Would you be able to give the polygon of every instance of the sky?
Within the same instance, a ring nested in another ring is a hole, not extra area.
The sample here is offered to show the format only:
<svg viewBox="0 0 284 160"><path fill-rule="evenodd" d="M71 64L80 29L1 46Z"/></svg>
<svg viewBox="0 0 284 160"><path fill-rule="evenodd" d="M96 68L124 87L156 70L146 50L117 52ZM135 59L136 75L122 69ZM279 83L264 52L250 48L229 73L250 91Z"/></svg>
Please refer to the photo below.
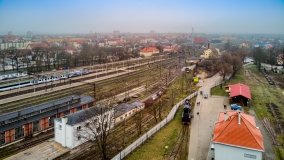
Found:
<svg viewBox="0 0 284 160"><path fill-rule="evenodd" d="M34 33L43 34L81 33L111 32L118 29L121 32L148 33L152 30L159 32L183 32L190 33L193 27L195 33L249 33L284 34L284 0L0 0L0 34L6 34L10 31L14 34L25 34L28 30Z"/></svg>

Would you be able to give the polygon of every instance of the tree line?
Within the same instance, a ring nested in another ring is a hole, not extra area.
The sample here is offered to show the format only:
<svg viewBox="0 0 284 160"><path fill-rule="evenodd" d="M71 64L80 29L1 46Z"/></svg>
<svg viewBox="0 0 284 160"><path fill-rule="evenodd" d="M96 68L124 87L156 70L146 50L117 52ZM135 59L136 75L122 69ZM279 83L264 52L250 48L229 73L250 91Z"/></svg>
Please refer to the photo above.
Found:
<svg viewBox="0 0 284 160"><path fill-rule="evenodd" d="M92 46L87 44L84 44L79 52L75 52L72 54L68 53L67 51L60 47L54 46L48 48L40 47L36 47L30 50L26 49L25 50L21 50L14 48L0 50L0 60L1 68L4 73L8 70L6 66L12 66L12 70L17 72L22 71L26 71L29 73L35 73L43 71L47 71L55 69L68 68L98 64L119 60L124 60L133 57L138 57L139 55L137 50L133 50L129 51L128 48L122 47L112 47L104 48L96 46Z"/></svg>

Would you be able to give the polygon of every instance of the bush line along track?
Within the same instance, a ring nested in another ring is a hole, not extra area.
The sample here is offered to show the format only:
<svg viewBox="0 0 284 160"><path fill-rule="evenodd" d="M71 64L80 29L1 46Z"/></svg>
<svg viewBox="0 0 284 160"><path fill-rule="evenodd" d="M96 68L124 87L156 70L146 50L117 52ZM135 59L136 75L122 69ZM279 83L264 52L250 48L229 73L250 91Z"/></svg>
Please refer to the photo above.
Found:
<svg viewBox="0 0 284 160"><path fill-rule="evenodd" d="M50 100L59 98L64 97L68 95L74 94L74 92L76 92L80 91L86 93L86 89L87 91L91 86L82 82L82 85L66 89L63 90L59 92L55 92L47 94L46 95L32 98L29 98L9 103L2 105L0 105L1 108L0 113L5 111L6 112L19 109L28 106L44 102ZM96 84L97 88L102 88L103 86L107 86L112 83L116 84L119 79L126 79L130 80L135 78L132 77L138 77L142 74L152 69L153 68L145 68L147 69L143 69L133 72L129 72L128 74L122 75L108 79L103 80L101 81L97 81ZM176 59L170 59L169 61L163 62L163 66L170 64ZM159 64L154 64L154 67L156 66L160 65ZM25 103L25 106L21 105ZM146 77L142 77L141 79L145 78Z"/></svg>

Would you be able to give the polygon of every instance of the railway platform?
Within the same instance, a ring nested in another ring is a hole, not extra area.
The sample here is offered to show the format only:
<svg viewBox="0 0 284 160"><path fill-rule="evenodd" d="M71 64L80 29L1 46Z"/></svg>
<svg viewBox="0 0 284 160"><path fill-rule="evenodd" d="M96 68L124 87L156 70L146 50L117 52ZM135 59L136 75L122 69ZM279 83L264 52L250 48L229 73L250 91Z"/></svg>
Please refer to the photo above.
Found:
<svg viewBox="0 0 284 160"><path fill-rule="evenodd" d="M40 144L26 150L22 152L20 152L12 156L5 159L6 160L46 160L53 159L69 151L69 149L61 146L61 145L57 143L52 139L49 140L44 142Z"/></svg>

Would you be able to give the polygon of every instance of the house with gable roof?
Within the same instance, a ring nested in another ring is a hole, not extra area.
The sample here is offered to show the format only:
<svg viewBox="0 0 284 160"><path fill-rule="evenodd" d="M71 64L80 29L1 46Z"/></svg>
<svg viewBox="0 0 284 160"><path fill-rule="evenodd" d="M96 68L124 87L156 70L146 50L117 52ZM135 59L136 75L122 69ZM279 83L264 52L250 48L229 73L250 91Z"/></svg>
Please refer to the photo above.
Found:
<svg viewBox="0 0 284 160"><path fill-rule="evenodd" d="M218 119L215 125L212 141L212 145L211 147L214 151L214 159L217 160L262 160L262 155L265 149L264 147L262 134L260 130L256 125L254 117L250 115L243 113L239 111L229 111L227 112L220 112Z"/></svg>

